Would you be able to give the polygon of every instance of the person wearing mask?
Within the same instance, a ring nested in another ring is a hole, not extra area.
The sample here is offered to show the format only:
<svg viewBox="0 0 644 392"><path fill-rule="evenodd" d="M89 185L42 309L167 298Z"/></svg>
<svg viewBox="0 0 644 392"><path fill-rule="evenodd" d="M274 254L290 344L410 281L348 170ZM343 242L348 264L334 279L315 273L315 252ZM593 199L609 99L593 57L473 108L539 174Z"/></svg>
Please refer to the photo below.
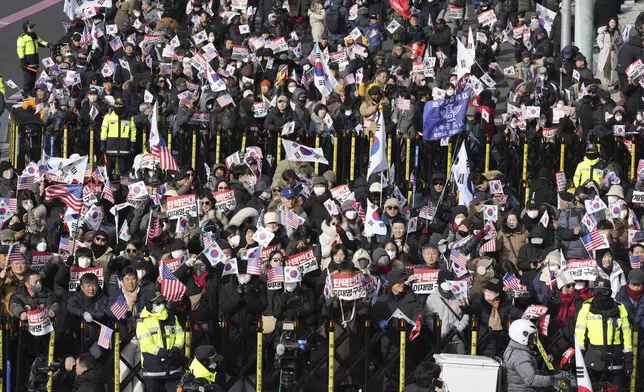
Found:
<svg viewBox="0 0 644 392"><path fill-rule="evenodd" d="M540 374L537 365L537 360L535 346L535 340L537 336L537 328L530 320L520 319L512 322L509 328L508 333L510 341L508 346L503 354L503 364L504 368L507 373L507 388L508 392L532 392L547 387L560 387L560 382L567 382L565 376L560 373L553 375Z"/></svg>
<svg viewBox="0 0 644 392"><path fill-rule="evenodd" d="M314 311L315 299L313 291L299 282L285 282L283 291L276 299L274 307L274 315L278 321L297 321L299 326L305 331L307 326L314 326L317 316Z"/></svg>
<svg viewBox="0 0 644 392"><path fill-rule="evenodd" d="M300 217L303 223L307 218L307 215L303 208L303 206L299 201L295 192L289 188L284 188L280 194L275 196L267 208L267 212L275 212L277 216L277 221L285 227L287 236L291 238L296 229L286 224L288 219L287 216L290 212Z"/></svg>
<svg viewBox="0 0 644 392"><path fill-rule="evenodd" d="M392 269L387 275L387 282L392 291L379 297L373 307L372 313L372 317L377 325L387 324L394 329L398 319L392 316L398 309L409 319L417 323L423 323L423 302L420 297L414 293L407 281L411 276L405 269ZM411 331L412 326L408 323L408 327Z"/></svg>
<svg viewBox="0 0 644 392"><path fill-rule="evenodd" d="M216 383L217 379L217 370L224 357L216 352L215 347L211 345L199 345L194 352L194 357L189 367L189 370L195 378L197 383L201 387L205 387Z"/></svg>
<svg viewBox="0 0 644 392"><path fill-rule="evenodd" d="M458 333L453 335L450 341L442 352L466 355L465 343L460 338L469 324L469 315L464 315L457 303L457 297L453 294L452 285L449 281L444 281L439 283L437 290L428 296L425 305L425 315L431 315L437 313L441 322L441 338L444 339L446 335L450 333L455 329ZM428 318L428 327L433 328L432 318Z"/></svg>
<svg viewBox="0 0 644 392"><path fill-rule="evenodd" d="M304 203L304 210L306 213L311 227L317 230L321 228L323 221L329 217L329 213L323 204L331 198L331 194L328 188L328 181L323 177L314 177L311 184L311 187L313 191L308 199Z"/></svg>
<svg viewBox="0 0 644 392"><path fill-rule="evenodd" d="M34 309L47 309L47 315L51 318L55 318L60 306L53 292L47 288L42 286L39 272L32 270L28 270L23 286L18 287L11 296L9 303L9 308L12 315L20 320L26 321L28 317L27 311Z"/></svg>
<svg viewBox="0 0 644 392"><path fill-rule="evenodd" d="M131 166L130 159L133 158L136 150L136 129L133 118L127 112L123 100L117 97L113 110L103 118L100 137L101 143L101 150L108 156L108 173L112 173L117 168L117 173L123 175L128 172Z"/></svg>
<svg viewBox="0 0 644 392"><path fill-rule="evenodd" d="M94 265L104 268L105 272L105 276L107 276L107 266L108 262L113 256L114 251L108 244L108 237L107 233L103 230L97 230L94 234L91 247L95 261L94 260Z"/></svg>
<svg viewBox="0 0 644 392"><path fill-rule="evenodd" d="M33 95L34 86L38 77L38 69L40 62L38 51L40 47L45 47L50 48L53 46L42 39L34 32L35 24L28 20L23 23L23 33L17 38L17 53L23 73L23 89L22 87L23 99L29 95Z"/></svg>
<svg viewBox="0 0 644 392"><path fill-rule="evenodd" d="M568 210L561 211L557 221L557 227L556 234L562 241L562 251L566 259L584 259L588 257L588 253L579 238L587 234L585 226L582 230L583 223L582 222L583 217L586 213L585 206L585 202L588 198L587 190L580 186L575 189L574 199Z"/></svg>
<svg viewBox="0 0 644 392"><path fill-rule="evenodd" d="M644 271L641 269L633 269L628 273L627 285L622 287L615 298L616 301L624 305L628 313L631 325L637 325L644 328L644 302L640 299L642 299L644 280Z"/></svg>
<svg viewBox="0 0 644 392"><path fill-rule="evenodd" d="M607 381L614 385L618 391L626 391L626 381L633 370L633 353L631 328L627 311L624 305L615 301L611 296L611 283L607 279L599 278L595 281L594 292L594 297L585 301L577 316L575 335L581 349L592 382Z"/></svg>
<svg viewBox="0 0 644 392"><path fill-rule="evenodd" d="M609 249L597 249L595 252L595 257L598 268L599 277L608 280L611 284L612 298L615 298L617 294L624 285L626 285L626 280L624 272L619 264L614 261L611 250Z"/></svg>
<svg viewBox="0 0 644 392"><path fill-rule="evenodd" d="M141 373L143 377L146 390L165 391L172 391L177 387L181 376L181 367L184 356L185 333L176 315L166 308L167 300L162 294L156 293L140 314L140 319L137 323L136 330L136 336L138 340L141 352L141 360L142 368Z"/></svg>
<svg viewBox="0 0 644 392"><path fill-rule="evenodd" d="M534 227L528 236L528 242L522 246L519 252L516 265L519 270L523 272L524 280L531 282L536 275L538 270L542 267L542 262L550 252L555 248L547 243L546 230L540 223Z"/></svg>
<svg viewBox="0 0 644 392"><path fill-rule="evenodd" d="M561 353L569 347L574 347L574 339L576 316L581 308L585 300L580 293L575 287L575 283L568 271L563 271L556 279L556 286L548 292L544 302L548 308L551 315L556 316L556 328L562 330L565 343L555 345Z"/></svg>
<svg viewBox="0 0 644 392"><path fill-rule="evenodd" d="M363 118L363 128L372 133L376 131L380 109L381 106L386 107L390 106L388 98L384 96L382 87L378 85L371 85L367 90L367 94L362 101L360 108L360 114ZM380 83L378 76L384 74L378 71L375 83ZM384 70L385 79L387 71Z"/></svg>
<svg viewBox="0 0 644 392"><path fill-rule="evenodd" d="M517 265L519 252L528 241L528 233L523 226L519 217L519 214L515 212L511 212L507 216L496 238L497 244L496 248L499 253L499 260L508 260Z"/></svg>
<svg viewBox="0 0 644 392"><path fill-rule="evenodd" d="M319 241L321 254L321 264L322 268L326 268L332 260L332 251L334 246L338 244L343 244L341 236L337 229L338 226L342 227L343 223L340 216L330 216L322 222L321 229L321 233L319 237ZM346 229L342 228L346 237Z"/></svg>

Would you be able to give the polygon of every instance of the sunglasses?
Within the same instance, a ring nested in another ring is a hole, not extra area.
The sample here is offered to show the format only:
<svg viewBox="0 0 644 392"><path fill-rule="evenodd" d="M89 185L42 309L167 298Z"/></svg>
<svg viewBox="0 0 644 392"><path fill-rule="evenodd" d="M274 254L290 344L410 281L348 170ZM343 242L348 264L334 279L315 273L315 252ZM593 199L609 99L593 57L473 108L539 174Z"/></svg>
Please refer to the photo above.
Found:
<svg viewBox="0 0 644 392"><path fill-rule="evenodd" d="M202 204L205 205L209 205L212 203L209 201L202 201ZM220 187L219 189L221 189Z"/></svg>
<svg viewBox="0 0 644 392"><path fill-rule="evenodd" d="M273 189L272 192L275 193L279 193L283 190L277 188L275 189Z"/></svg>
<svg viewBox="0 0 644 392"><path fill-rule="evenodd" d="M396 206L389 206L385 208L388 210L398 210L398 207Z"/></svg>
<svg viewBox="0 0 644 392"><path fill-rule="evenodd" d="M283 260L283 258L275 258L270 261L272 262L282 262Z"/></svg>
<svg viewBox="0 0 644 392"><path fill-rule="evenodd" d="M444 186L445 183L443 182L434 182L433 185L436 186Z"/></svg>
<svg viewBox="0 0 644 392"><path fill-rule="evenodd" d="M94 240L97 242L106 242L106 238L102 237L96 237Z"/></svg>
<svg viewBox="0 0 644 392"><path fill-rule="evenodd" d="M138 253L138 250L136 249L128 248L124 251L127 253Z"/></svg>
<svg viewBox="0 0 644 392"><path fill-rule="evenodd" d="M562 287L570 289L575 287L575 284L568 284Z"/></svg>
<svg viewBox="0 0 644 392"><path fill-rule="evenodd" d="M218 187L218 190L227 190L230 188L226 187Z"/></svg>

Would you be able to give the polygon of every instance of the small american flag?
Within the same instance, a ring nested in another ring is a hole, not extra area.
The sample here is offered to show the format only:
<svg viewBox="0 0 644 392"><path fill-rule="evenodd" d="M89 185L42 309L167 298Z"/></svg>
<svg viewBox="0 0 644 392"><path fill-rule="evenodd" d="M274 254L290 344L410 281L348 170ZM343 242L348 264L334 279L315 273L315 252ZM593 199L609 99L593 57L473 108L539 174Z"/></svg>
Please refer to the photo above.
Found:
<svg viewBox="0 0 644 392"><path fill-rule="evenodd" d="M80 211L83 206L83 184L59 184L50 186L45 189L45 200L50 201L57 198L59 199L70 208L76 211Z"/></svg>
<svg viewBox="0 0 644 392"><path fill-rule="evenodd" d="M110 309L117 320L124 319L127 312L127 306L126 301L123 295L119 295L119 296L115 302L110 306Z"/></svg>
<svg viewBox="0 0 644 392"><path fill-rule="evenodd" d="M161 263L161 287L160 291L163 296L170 302L180 301L182 298L186 290L186 286L180 281L176 277L170 270L165 263Z"/></svg>
<svg viewBox="0 0 644 392"><path fill-rule="evenodd" d="M10 262L15 261L24 260L24 257L21 252L21 247L19 242L14 242L16 243L11 244L9 249L8 252L7 260Z"/></svg>
<svg viewBox="0 0 644 392"><path fill-rule="evenodd" d="M174 159L163 138L160 138L159 144L151 146L151 151L152 155L160 161L160 169L165 170L178 171L179 167Z"/></svg>
<svg viewBox="0 0 644 392"><path fill-rule="evenodd" d="M83 31L81 35L80 46L86 49L88 46L92 38L89 30L86 23Z"/></svg>
<svg viewBox="0 0 644 392"><path fill-rule="evenodd" d="M151 216L150 219L152 219L147 235L149 241L160 236L161 234L160 220L158 216Z"/></svg>
<svg viewBox="0 0 644 392"><path fill-rule="evenodd" d="M637 269L641 268L641 257L639 256L630 256L630 264L632 269Z"/></svg>
<svg viewBox="0 0 644 392"><path fill-rule="evenodd" d="M503 283L504 289L515 291L527 291L527 287L521 283L519 279L513 274L509 273L505 275L503 279Z"/></svg>
<svg viewBox="0 0 644 392"><path fill-rule="evenodd" d="M207 249L211 247L213 243L212 233L210 232L204 232L206 233L202 233L201 238L202 238L203 246L204 249Z"/></svg>
<svg viewBox="0 0 644 392"><path fill-rule="evenodd" d="M232 103L233 103L233 100L230 94L226 93L226 94L220 96L216 99L221 108L223 108Z"/></svg>
<svg viewBox="0 0 644 392"><path fill-rule="evenodd" d="M456 250L451 250L450 255L450 261L454 263L460 267L461 269L465 269L467 260L466 256L462 253Z"/></svg>
<svg viewBox="0 0 644 392"><path fill-rule="evenodd" d="M17 180L17 190L29 190L33 188L35 183L34 180L35 177L31 176L19 176Z"/></svg>
<svg viewBox="0 0 644 392"><path fill-rule="evenodd" d="M110 349L111 345L111 342L113 331L112 329L100 323L95 322L101 326L99 336L97 343L100 347L102 347L106 349Z"/></svg>
<svg viewBox="0 0 644 392"><path fill-rule="evenodd" d="M268 271L267 276L267 281L269 284L276 283L284 282L284 272L283 267L279 266L275 266L277 267L270 268Z"/></svg>
<svg viewBox="0 0 644 392"><path fill-rule="evenodd" d="M639 178L639 174L643 171L644 171L644 159L640 159L638 162L637 171L637 175Z"/></svg>
<svg viewBox="0 0 644 392"><path fill-rule="evenodd" d="M356 209L358 213L358 215L363 222L363 224L366 220L366 214L362 206L359 202L355 202L354 200L353 204Z"/></svg>
<svg viewBox="0 0 644 392"><path fill-rule="evenodd" d="M255 275L257 276L261 274L261 269L259 259L261 251L260 247L256 247L249 250L246 256L247 258L247 275Z"/></svg>
<svg viewBox="0 0 644 392"><path fill-rule="evenodd" d="M115 203L114 194L111 188L111 184L108 178L106 178L105 181L103 189L102 198L109 201L114 204Z"/></svg>
<svg viewBox="0 0 644 392"><path fill-rule="evenodd" d="M595 230L586 235L580 238L588 252L594 251L600 249L608 248L609 244L607 238L601 233Z"/></svg>
<svg viewBox="0 0 644 392"><path fill-rule="evenodd" d="M92 174L92 178L96 183L100 183L105 182L105 180L101 172L97 166Z"/></svg>
<svg viewBox="0 0 644 392"><path fill-rule="evenodd" d="M291 210L289 210L289 211L285 216L285 224L290 227L294 229L297 229L304 221L305 220Z"/></svg>
<svg viewBox="0 0 644 392"><path fill-rule="evenodd" d="M485 253L495 252L496 250L496 240L493 238L484 244L480 249L481 252L487 252Z"/></svg>
<svg viewBox="0 0 644 392"><path fill-rule="evenodd" d="M410 175L410 176L409 180L412 186L412 193L415 193L416 191L416 178L413 172Z"/></svg>
<svg viewBox="0 0 644 392"><path fill-rule="evenodd" d="M122 47L122 42L120 38L118 37L115 38L109 42L109 44L112 50L115 52Z"/></svg>
<svg viewBox="0 0 644 392"><path fill-rule="evenodd" d="M62 237L61 237L59 241L59 253L62 254L66 254L70 255L75 253L76 252L74 251L84 246L78 241L74 241L73 239L69 239Z"/></svg>

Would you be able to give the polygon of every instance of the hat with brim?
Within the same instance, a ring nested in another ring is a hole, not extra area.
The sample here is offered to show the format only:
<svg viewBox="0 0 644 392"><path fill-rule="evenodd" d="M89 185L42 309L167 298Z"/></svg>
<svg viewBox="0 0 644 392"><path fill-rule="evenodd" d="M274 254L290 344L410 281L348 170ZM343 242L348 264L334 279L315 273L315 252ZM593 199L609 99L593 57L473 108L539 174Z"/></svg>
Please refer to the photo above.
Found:
<svg viewBox="0 0 644 392"><path fill-rule="evenodd" d="M161 294L160 292L156 292L152 299L149 301L153 304L159 304L167 302L166 297Z"/></svg>
<svg viewBox="0 0 644 392"><path fill-rule="evenodd" d="M216 350L214 346L210 345L204 345L196 348L194 354L197 359L201 361L209 360L212 362L219 362L224 359L223 355L219 354Z"/></svg>

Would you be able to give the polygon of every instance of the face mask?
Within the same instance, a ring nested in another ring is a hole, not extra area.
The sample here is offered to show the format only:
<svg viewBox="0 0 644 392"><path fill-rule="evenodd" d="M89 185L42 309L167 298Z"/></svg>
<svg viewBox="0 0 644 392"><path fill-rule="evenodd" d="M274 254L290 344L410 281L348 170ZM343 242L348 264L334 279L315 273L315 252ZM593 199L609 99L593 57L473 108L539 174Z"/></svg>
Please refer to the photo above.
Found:
<svg viewBox="0 0 644 392"><path fill-rule="evenodd" d="M269 228L268 229L268 230L274 233L275 232L280 228L277 226Z"/></svg>
<svg viewBox="0 0 644 392"><path fill-rule="evenodd" d="M445 253L447 249L447 245L443 244L438 246L438 249L440 253Z"/></svg>
<svg viewBox="0 0 644 392"><path fill-rule="evenodd" d="M182 256L184 252L181 250L174 250L176 251L172 251L171 254L172 258L178 258Z"/></svg>
<svg viewBox="0 0 644 392"><path fill-rule="evenodd" d="M451 97L452 96L456 93L455 92L454 90L447 90L446 93L446 95Z"/></svg>
<svg viewBox="0 0 644 392"><path fill-rule="evenodd" d="M141 14L139 11L133 11L133 15L138 18Z"/></svg>
<svg viewBox="0 0 644 392"><path fill-rule="evenodd" d="M591 160L597 159L599 155L597 154L599 153L590 153L586 154L586 157Z"/></svg>
<svg viewBox="0 0 644 392"><path fill-rule="evenodd" d="M509 128L514 130L515 129L517 128L518 124L513 122L514 123L510 123L509 126Z"/></svg>
<svg viewBox="0 0 644 392"><path fill-rule="evenodd" d="M114 107L114 113L118 115L119 116L125 113L125 108L123 107Z"/></svg>
<svg viewBox="0 0 644 392"><path fill-rule="evenodd" d="M534 237L536 238L531 238L531 240L530 240L532 244L539 245L543 244L543 238Z"/></svg>
<svg viewBox="0 0 644 392"><path fill-rule="evenodd" d="M465 219L460 217L459 218L455 218L454 221L454 222L456 225L456 226L460 225L460 223Z"/></svg>
<svg viewBox="0 0 644 392"><path fill-rule="evenodd" d="M607 199L610 205L611 204L616 202L620 199L616 196L608 196Z"/></svg>
<svg viewBox="0 0 644 392"><path fill-rule="evenodd" d="M97 102L98 97L99 96L91 94L93 95L89 95L88 98L89 102L93 103Z"/></svg>
<svg viewBox="0 0 644 392"><path fill-rule="evenodd" d="M88 257L79 257L78 259L78 263L79 267L84 268L88 268L91 264L91 259Z"/></svg>
<svg viewBox="0 0 644 392"><path fill-rule="evenodd" d="M526 213L531 219L535 219L538 215L538 211L534 210L530 210Z"/></svg>
<svg viewBox="0 0 644 392"><path fill-rule="evenodd" d="M314 187L314 192L317 196L321 196L326 192L326 188L324 187Z"/></svg>
<svg viewBox="0 0 644 392"><path fill-rule="evenodd" d="M40 284L36 284L38 285L31 286L32 291L37 294L38 292L39 294L42 290L42 285Z"/></svg>
<svg viewBox="0 0 644 392"><path fill-rule="evenodd" d="M352 111L350 110L345 110L344 114L346 115L344 116L350 116L352 115Z"/></svg>
<svg viewBox="0 0 644 392"><path fill-rule="evenodd" d="M494 292L486 289L484 289L484 299L487 301L491 301L495 300L498 295Z"/></svg>
<svg viewBox="0 0 644 392"><path fill-rule="evenodd" d="M215 41L215 37L213 36L209 36L208 41L212 43Z"/></svg>
<svg viewBox="0 0 644 392"><path fill-rule="evenodd" d="M296 289L297 285L297 283L285 283L284 285L284 289L288 292L292 292Z"/></svg>
<svg viewBox="0 0 644 392"><path fill-rule="evenodd" d="M357 214L357 212L353 210L350 210L345 212L345 217L350 220L352 220L356 218Z"/></svg>
<svg viewBox="0 0 644 392"><path fill-rule="evenodd" d="M377 262L378 265L384 267L388 265L389 263L389 259L385 257L381 257Z"/></svg>
<svg viewBox="0 0 644 392"><path fill-rule="evenodd" d="M240 237L239 235L235 235L231 237L228 242L233 248L238 246L240 241Z"/></svg>
<svg viewBox="0 0 644 392"><path fill-rule="evenodd" d="M296 87L288 87L288 91L291 93L295 93L294 92L296 89Z"/></svg>
<svg viewBox="0 0 644 392"><path fill-rule="evenodd" d="M34 206L32 201L26 201L22 203L23 208L27 211L31 211L32 210Z"/></svg>
<svg viewBox="0 0 644 392"><path fill-rule="evenodd" d="M146 271L142 269L137 269L136 272L138 280L142 280L145 276L146 275Z"/></svg>
<svg viewBox="0 0 644 392"><path fill-rule="evenodd" d="M386 252L390 259L395 259L397 252L395 251L388 251Z"/></svg>
<svg viewBox="0 0 644 392"><path fill-rule="evenodd" d="M248 283L249 282L251 278L250 275L246 274L239 274L238 276L238 280L240 284L244 285Z"/></svg>
<svg viewBox="0 0 644 392"><path fill-rule="evenodd" d="M3 178L10 180L13 176L13 169L8 169L3 172Z"/></svg>
<svg viewBox="0 0 644 392"><path fill-rule="evenodd" d="M195 264L193 268L193 271L195 275L200 276L204 274L206 270L206 266L204 264L198 263L200 264Z"/></svg>
<svg viewBox="0 0 644 392"><path fill-rule="evenodd" d="M47 247L47 243L38 243L36 246L36 250L40 252L42 252L46 251Z"/></svg>
<svg viewBox="0 0 644 392"><path fill-rule="evenodd" d="M469 234L469 232L467 231L458 230L458 234L462 237L464 238L468 236Z"/></svg>
<svg viewBox="0 0 644 392"><path fill-rule="evenodd" d="M615 115L615 120L619 122L622 121L623 117L622 115Z"/></svg>
<svg viewBox="0 0 644 392"><path fill-rule="evenodd" d="M539 122L541 126L544 126L546 124L546 120L545 118L541 118Z"/></svg>
<svg viewBox="0 0 644 392"><path fill-rule="evenodd" d="M153 312L155 313L159 313L163 312L164 309L165 311L165 304L158 304L153 306Z"/></svg>

